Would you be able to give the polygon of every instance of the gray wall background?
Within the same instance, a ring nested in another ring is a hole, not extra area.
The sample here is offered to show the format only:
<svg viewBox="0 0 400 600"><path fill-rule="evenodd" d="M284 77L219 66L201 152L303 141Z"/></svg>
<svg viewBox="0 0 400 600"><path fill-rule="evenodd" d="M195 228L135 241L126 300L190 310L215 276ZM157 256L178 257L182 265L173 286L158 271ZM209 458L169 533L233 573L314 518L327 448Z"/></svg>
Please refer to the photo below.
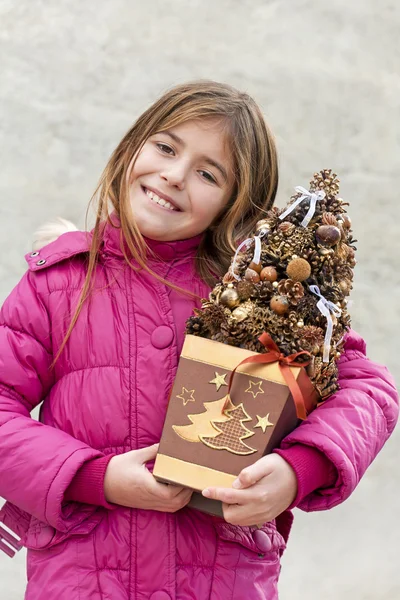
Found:
<svg viewBox="0 0 400 600"><path fill-rule="evenodd" d="M307 186L313 171L331 166L341 177L341 195L351 203L350 211L359 245L356 285L352 297L353 326L367 339L370 357L388 365L399 382L397 350L400 320L399 217L398 169L400 154L400 48L399 43L400 3L388 0L331 0L327 2L300 0L179 0L140 2L125 0L82 2L78 0L0 0L0 195L0 301L4 299L25 269L23 254L29 251L33 230L45 221L59 215L83 225L86 205L110 153L133 121L163 90L179 82L202 77L226 81L252 94L259 101L278 140L281 175L279 204L285 203L295 185ZM396 431L351 498L343 505L329 512L309 515L297 511L295 525L283 563L280 589L282 600L394 600L400 597L398 500L400 493L397 456L400 450L400 434ZM25 580L25 556L23 551L13 560L0 556L1 599L22 600Z"/></svg>

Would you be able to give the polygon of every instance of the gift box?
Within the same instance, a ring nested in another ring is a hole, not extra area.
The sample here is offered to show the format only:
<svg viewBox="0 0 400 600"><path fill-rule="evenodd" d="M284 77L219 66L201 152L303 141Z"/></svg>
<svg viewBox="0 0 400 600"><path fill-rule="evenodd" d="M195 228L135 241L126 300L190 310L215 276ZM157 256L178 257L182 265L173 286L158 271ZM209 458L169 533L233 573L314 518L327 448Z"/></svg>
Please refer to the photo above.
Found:
<svg viewBox="0 0 400 600"><path fill-rule="evenodd" d="M230 487L240 471L277 447L280 443L317 404L318 395L303 367L292 365L296 357L283 357L269 337L265 338L270 345L270 352L261 354L192 335L186 335L175 381L171 394L158 454L156 458L153 474L159 481L183 485L199 492L210 486ZM209 512L220 512L213 507Z"/></svg>

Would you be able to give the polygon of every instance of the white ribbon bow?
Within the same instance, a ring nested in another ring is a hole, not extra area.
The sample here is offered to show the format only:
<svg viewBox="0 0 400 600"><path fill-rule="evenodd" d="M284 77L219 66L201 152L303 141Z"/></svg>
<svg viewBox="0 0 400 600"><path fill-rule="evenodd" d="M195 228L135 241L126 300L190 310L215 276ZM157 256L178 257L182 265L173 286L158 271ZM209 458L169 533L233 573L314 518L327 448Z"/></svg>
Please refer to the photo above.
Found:
<svg viewBox="0 0 400 600"><path fill-rule="evenodd" d="M323 316L327 317L327 329L324 341L323 363L329 362L329 357L331 344L331 340L333 331L333 323L331 315L332 312L337 318L341 315L342 311L337 305L332 302L327 300L320 292L319 286L314 285L309 286L310 291L319 297L320 299L317 304L317 307Z"/></svg>
<svg viewBox="0 0 400 600"><path fill-rule="evenodd" d="M294 201L283 214L281 214L279 218L282 220L296 208L302 201L306 199L310 199L310 204L309 209L301 224L303 227L307 227L315 212L317 201L322 200L326 195L323 190L319 190L316 192L311 192L307 190L301 186L297 186L294 190L298 193L301 193L301 196Z"/></svg>
<svg viewBox="0 0 400 600"><path fill-rule="evenodd" d="M261 240L270 230L266 227L261 230L259 234L245 240L239 245L235 253L232 263L230 271L238 282L241 278L236 274L235 270L237 258L242 248L246 247L247 250L253 241L254 239L254 245L255 245L253 258L251 262L258 264L260 263L261 255Z"/></svg>

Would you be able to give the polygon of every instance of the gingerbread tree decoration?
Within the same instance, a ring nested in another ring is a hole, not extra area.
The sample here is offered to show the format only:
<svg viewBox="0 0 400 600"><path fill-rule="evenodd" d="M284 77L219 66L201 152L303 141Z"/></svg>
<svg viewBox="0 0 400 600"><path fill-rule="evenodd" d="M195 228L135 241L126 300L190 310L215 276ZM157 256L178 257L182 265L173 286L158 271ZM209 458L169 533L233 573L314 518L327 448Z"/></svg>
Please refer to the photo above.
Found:
<svg viewBox="0 0 400 600"><path fill-rule="evenodd" d="M243 423L251 420L251 418L244 409L243 404L224 410L224 416L228 417L227 420L219 418L211 422L216 431L217 435L212 437L208 436L200 435L200 440L209 447L215 449L224 449L234 454L243 455L251 454L258 451L245 444L243 440L253 436L254 432L250 431Z"/></svg>
<svg viewBox="0 0 400 600"><path fill-rule="evenodd" d="M225 410L234 406L226 396L218 400L210 402L204 402L205 411L197 414L189 414L187 418L191 421L191 425L174 425L173 430L181 437L187 441L194 442L200 442L201 435L209 438L217 436L219 433L212 424L211 422L216 419L220 421L228 420L229 416L225 414Z"/></svg>

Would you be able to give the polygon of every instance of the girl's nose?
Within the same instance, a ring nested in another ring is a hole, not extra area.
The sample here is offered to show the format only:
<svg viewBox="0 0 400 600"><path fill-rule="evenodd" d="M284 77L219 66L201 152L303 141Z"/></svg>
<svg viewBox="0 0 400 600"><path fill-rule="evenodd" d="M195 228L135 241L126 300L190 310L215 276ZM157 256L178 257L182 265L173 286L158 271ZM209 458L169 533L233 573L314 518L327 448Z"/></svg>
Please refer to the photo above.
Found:
<svg viewBox="0 0 400 600"><path fill-rule="evenodd" d="M179 190L183 190L185 186L186 173L184 167L178 165L172 166L168 169L164 169L160 174L161 178L165 180L169 185L178 188Z"/></svg>

